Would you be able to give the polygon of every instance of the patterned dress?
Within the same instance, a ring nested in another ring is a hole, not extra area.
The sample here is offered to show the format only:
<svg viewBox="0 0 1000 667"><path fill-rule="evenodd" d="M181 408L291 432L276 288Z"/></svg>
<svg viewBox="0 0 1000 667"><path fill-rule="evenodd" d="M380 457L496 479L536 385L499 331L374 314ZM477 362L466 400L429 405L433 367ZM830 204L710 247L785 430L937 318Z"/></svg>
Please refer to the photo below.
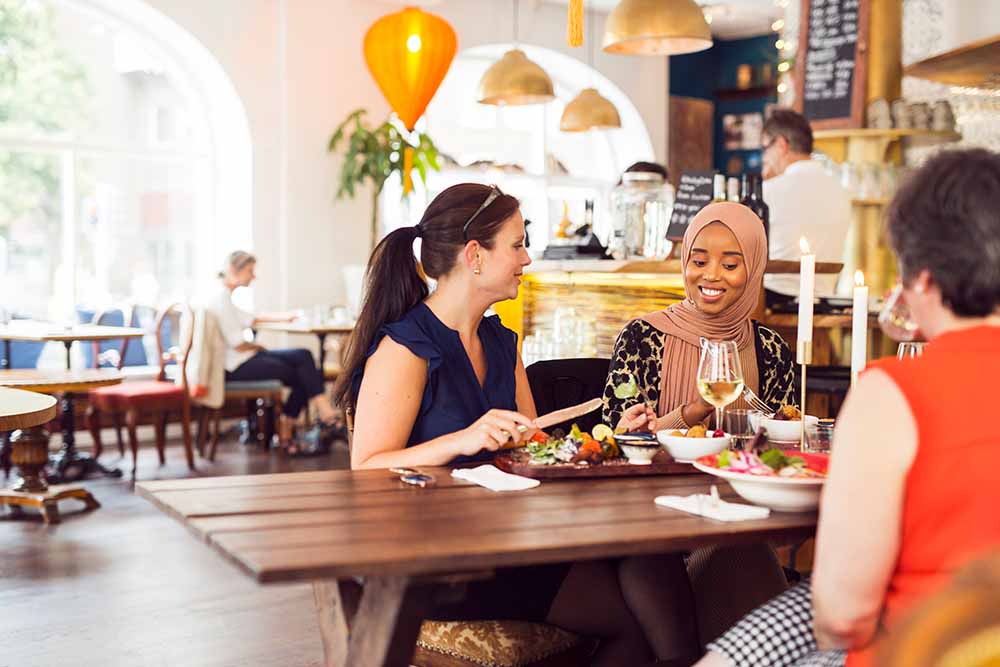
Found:
<svg viewBox="0 0 1000 667"><path fill-rule="evenodd" d="M621 383L628 382L630 374L655 406L659 401L661 382L661 370L664 342L666 335L644 320L637 318L628 324L619 335L614 347L608 379L604 393L603 422L615 426L625 409L634 403L634 399L617 399L614 394L614 388ZM777 411L782 404L795 404L794 390L795 380L794 362L790 348L777 332L754 322L756 337L756 356L760 381L759 396Z"/></svg>

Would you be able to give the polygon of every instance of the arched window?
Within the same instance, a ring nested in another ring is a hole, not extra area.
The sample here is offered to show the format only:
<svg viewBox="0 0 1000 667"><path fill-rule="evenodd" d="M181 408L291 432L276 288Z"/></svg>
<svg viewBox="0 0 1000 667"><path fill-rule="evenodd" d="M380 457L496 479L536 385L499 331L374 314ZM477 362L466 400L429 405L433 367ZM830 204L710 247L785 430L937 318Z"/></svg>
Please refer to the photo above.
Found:
<svg viewBox="0 0 1000 667"><path fill-rule="evenodd" d="M250 245L250 141L245 111L219 65L198 42L165 17L137 0L2 0L0 10L0 146L0 308L15 314L62 320L71 319L75 308L100 308L115 303L161 304L168 300L190 297L233 243Z"/></svg>
<svg viewBox="0 0 1000 667"><path fill-rule="evenodd" d="M514 45L494 44L464 49L456 58L418 127L429 134L445 158L441 173L430 172L427 191L418 188L407 206L398 206L401 190L397 179L387 182L381 204L384 230L415 223L430 199L443 189L460 181L494 183L522 200L522 213L534 223L529 228L533 251L544 246L565 210L576 225L583 221L586 199L596 200L595 225L599 235L607 228L606 195L619 179L621 172L634 161L655 159L651 139L640 114L626 94L611 81L581 61L544 47L517 45L551 76L556 99L546 104L515 107L498 107L476 103L476 92L483 73ZM622 129L573 133L559 131L559 123L565 105L585 87L594 87L617 107L622 120Z"/></svg>

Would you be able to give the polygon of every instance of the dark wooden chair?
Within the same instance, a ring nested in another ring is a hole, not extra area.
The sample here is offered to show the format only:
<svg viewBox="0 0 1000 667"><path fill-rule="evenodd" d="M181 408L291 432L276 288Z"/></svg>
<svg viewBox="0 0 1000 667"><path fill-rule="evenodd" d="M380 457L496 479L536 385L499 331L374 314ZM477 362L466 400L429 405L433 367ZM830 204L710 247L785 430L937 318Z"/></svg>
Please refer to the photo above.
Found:
<svg viewBox="0 0 1000 667"><path fill-rule="evenodd" d="M188 467L194 471L194 463L191 433L191 410L186 373L187 354L190 349L192 332L190 327L181 334L181 317L191 318L190 308L183 304L172 304L160 313L155 323L159 369L158 378L151 381L132 381L89 391L90 408L88 421L95 444L95 456L100 455L100 424L102 414L124 415L133 461L133 478L136 474L138 446L137 428L143 415L152 417L155 430L156 444L161 464L165 463L165 433L168 415L179 412ZM181 383L169 380L167 370L168 364L177 364ZM164 329L168 327L176 345L164 340Z"/></svg>
<svg viewBox="0 0 1000 667"><path fill-rule="evenodd" d="M199 454L210 461L214 461L219 440L221 436L221 420L225 413L227 404L238 403L242 406L246 406L245 411L249 425L249 437L266 449L270 446L272 439L276 432L276 426L283 399L283 386L279 380L262 380L258 381L226 381L224 392L224 405L219 408L210 408L204 407L199 411L197 438L197 449ZM205 449L206 439L208 443L207 454Z"/></svg>
<svg viewBox="0 0 1000 667"><path fill-rule="evenodd" d="M527 367L526 371L538 414L541 415L562 408L572 406L603 395L611 360L604 358L571 358L535 362ZM591 431L602 419L601 411L596 411L573 420L582 429L587 432ZM573 423L565 423L552 427L569 430Z"/></svg>
<svg viewBox="0 0 1000 667"><path fill-rule="evenodd" d="M585 663L596 647L596 642L547 624L505 620L441 621L428 620L423 622L411 662L412 667L560 667L575 667ZM355 611L361 593L355 581L343 581L338 583L342 599L355 602L344 606ZM345 412L349 448L353 441L354 418L353 409L347 408ZM347 613L347 621L350 628L353 613ZM477 573L468 579L479 578Z"/></svg>

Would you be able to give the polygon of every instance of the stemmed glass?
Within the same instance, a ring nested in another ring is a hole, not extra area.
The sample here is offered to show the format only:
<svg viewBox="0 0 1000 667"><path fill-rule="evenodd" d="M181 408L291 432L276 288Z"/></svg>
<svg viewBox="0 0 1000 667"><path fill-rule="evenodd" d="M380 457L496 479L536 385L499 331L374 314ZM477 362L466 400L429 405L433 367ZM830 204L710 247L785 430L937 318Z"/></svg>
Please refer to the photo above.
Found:
<svg viewBox="0 0 1000 667"><path fill-rule="evenodd" d="M900 342L897 349L897 356L899 360L914 358L921 356L923 353L926 343L920 342L904 341L906 342Z"/></svg>
<svg viewBox="0 0 1000 667"><path fill-rule="evenodd" d="M919 335L919 327L912 317L908 306L903 295L903 288L902 283L897 283L890 293L879 315L878 320L880 327L884 333L897 342L909 342L915 340Z"/></svg>
<svg viewBox="0 0 1000 667"><path fill-rule="evenodd" d="M737 346L735 341L715 341L703 340L700 360L697 375L697 387L700 395L715 408L717 429L723 429L723 414L725 406L736 400L743 390L744 378Z"/></svg>

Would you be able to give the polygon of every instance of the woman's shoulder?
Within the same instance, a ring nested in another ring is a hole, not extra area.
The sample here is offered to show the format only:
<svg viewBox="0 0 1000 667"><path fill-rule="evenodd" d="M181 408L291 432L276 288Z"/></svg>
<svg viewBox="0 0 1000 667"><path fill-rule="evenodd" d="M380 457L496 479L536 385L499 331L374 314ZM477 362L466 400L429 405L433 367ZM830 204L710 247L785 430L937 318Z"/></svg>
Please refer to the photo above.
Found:
<svg viewBox="0 0 1000 667"><path fill-rule="evenodd" d="M440 355L439 337L428 315L428 308L421 302L397 320L384 324L375 335L369 354L373 353L383 339L387 337L407 348L417 356L427 358L431 355Z"/></svg>

